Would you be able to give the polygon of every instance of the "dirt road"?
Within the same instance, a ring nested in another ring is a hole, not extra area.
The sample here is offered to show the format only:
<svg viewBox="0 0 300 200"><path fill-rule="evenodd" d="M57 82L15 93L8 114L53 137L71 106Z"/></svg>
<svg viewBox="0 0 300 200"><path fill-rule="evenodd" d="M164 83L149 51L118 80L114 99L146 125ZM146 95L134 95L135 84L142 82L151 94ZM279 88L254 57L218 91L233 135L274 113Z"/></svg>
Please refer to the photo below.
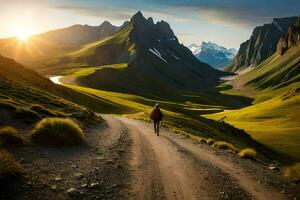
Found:
<svg viewBox="0 0 300 200"><path fill-rule="evenodd" d="M161 135L157 136L153 133L152 124L136 120L108 115L102 115L104 122L85 128L86 144L65 149L56 149L35 145L26 146L11 150L24 167L23 177L14 185L8 188L2 188L0 192L0 200L42 200L46 198L58 200L77 199L91 200L98 199L116 199L157 200L161 199L180 200L185 199L189 200L198 199L260 199L264 200L291 199L300 199L300 190L299 185L294 185L284 180L280 171L270 170L267 163L240 159L234 154L214 148L208 145L195 142L189 138L172 133L165 130L161 130Z"/></svg>
<svg viewBox="0 0 300 200"><path fill-rule="evenodd" d="M263 199L294 199L300 193L292 188L283 188L286 184L281 178L279 173L269 171L266 166L255 162L241 159L232 154L216 149L204 144L202 145L194 142L188 138L174 134L165 130L161 131L161 136L156 136L153 132L151 124L144 122L126 118L118 118L127 127L129 135L132 139L133 143L130 164L132 175L130 187L125 189L129 199Z"/></svg>

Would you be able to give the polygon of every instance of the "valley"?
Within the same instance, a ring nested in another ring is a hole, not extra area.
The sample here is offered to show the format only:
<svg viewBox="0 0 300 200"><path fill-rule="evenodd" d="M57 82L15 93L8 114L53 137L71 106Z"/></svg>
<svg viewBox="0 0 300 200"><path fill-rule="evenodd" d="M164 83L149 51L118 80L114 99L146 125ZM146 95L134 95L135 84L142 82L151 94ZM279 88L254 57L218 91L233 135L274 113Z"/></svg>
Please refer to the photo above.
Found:
<svg viewBox="0 0 300 200"><path fill-rule="evenodd" d="M300 141L300 17L277 18L271 23L255 28L250 39L243 43L236 55L233 49L226 49L209 42L205 53L220 51L231 58L222 60L223 70L217 69L197 58L177 37L169 24L163 20L155 22L152 17L146 18L140 11L117 27L106 20L100 26L76 25L36 35L20 46L17 38L0 39L0 79L0 185L4 189L0 193L0 199L43 199L46 194L49 199L273 199L300 199L299 179ZM154 104L158 104L163 114L159 136L154 133L150 118ZM35 45L34 51L27 51Z"/></svg>

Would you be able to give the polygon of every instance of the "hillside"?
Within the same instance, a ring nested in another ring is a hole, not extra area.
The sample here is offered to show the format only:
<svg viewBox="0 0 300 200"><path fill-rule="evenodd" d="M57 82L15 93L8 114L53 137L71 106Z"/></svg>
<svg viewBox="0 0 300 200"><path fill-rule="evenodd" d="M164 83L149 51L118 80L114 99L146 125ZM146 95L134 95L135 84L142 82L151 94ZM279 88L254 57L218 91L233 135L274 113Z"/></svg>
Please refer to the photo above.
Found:
<svg viewBox="0 0 300 200"><path fill-rule="evenodd" d="M263 26L259 26L254 29L250 39L241 44L239 50L232 63L225 68L225 71L235 72L246 68L250 66L254 67L258 65L262 62L267 58L276 52L278 43L281 37L285 35L290 27L295 24L297 17L289 17L287 18L277 18L273 19L272 23L268 24L264 24Z"/></svg>
<svg viewBox="0 0 300 200"><path fill-rule="evenodd" d="M202 44L198 46L194 44L189 46L189 47L193 53L199 60L208 64L215 68L221 68L229 64L237 53L235 49L231 48L231 50L211 42L202 42Z"/></svg>
<svg viewBox="0 0 300 200"><path fill-rule="evenodd" d="M269 146L283 154L281 158L283 162L294 161L299 161L300 157L299 135L299 128L300 118L299 114L300 102L300 48L295 45L281 55L280 51L275 53L255 68L248 72L237 76L236 79L229 82L233 89L222 91L227 94L250 94L254 99L254 105L238 110L230 110L215 114L205 116L216 120L223 118L227 122L237 127L244 129L260 142Z"/></svg>
<svg viewBox="0 0 300 200"><path fill-rule="evenodd" d="M83 45L103 38L108 36L112 34L120 29L120 27L115 26L106 21L98 26L78 25L74 25L66 28L55 30L40 34L32 36L28 41L22 41L16 37L4 39L0 39L0 54L7 57L14 59L18 62L34 68L39 69L41 65L46 65L55 61L55 57L66 51L73 49L76 49Z"/></svg>
<svg viewBox="0 0 300 200"><path fill-rule="evenodd" d="M11 124L16 125L22 124L27 121L29 125L45 117L69 117L76 116L76 113L80 113L89 117L93 118L93 113L84 106L86 106L96 111L100 111L104 107L109 110L112 106L109 102L87 96L64 87L53 84L50 80L39 75L35 72L17 63L13 60L0 56L0 107L1 115L0 117L1 125L7 125Z"/></svg>

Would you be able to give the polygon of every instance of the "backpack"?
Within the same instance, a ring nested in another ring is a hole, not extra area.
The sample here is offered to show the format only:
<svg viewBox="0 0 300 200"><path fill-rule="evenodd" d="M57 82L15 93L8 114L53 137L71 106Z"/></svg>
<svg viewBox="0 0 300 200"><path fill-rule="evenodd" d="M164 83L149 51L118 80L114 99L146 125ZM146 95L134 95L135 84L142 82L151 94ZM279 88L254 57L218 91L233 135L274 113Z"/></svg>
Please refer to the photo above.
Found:
<svg viewBox="0 0 300 200"><path fill-rule="evenodd" d="M155 108L154 110L153 108L152 115L151 116L153 120L158 121L160 121L162 118L162 114L159 108Z"/></svg>

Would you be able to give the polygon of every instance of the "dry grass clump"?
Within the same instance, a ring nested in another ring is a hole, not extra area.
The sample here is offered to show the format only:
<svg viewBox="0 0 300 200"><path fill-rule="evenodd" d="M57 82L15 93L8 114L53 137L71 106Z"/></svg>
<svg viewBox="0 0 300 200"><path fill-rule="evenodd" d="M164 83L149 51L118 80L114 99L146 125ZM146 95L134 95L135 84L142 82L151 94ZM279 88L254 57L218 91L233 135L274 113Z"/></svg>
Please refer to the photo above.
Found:
<svg viewBox="0 0 300 200"><path fill-rule="evenodd" d="M37 123L35 127L32 131L30 136L33 141L39 144L54 147L65 147L75 145L82 144L84 140L84 134L81 128L75 123L71 120L70 119L58 118L45 118Z"/></svg>
<svg viewBox="0 0 300 200"><path fill-rule="evenodd" d="M208 138L206 142L207 142L208 145L213 145L215 141L214 139L210 138Z"/></svg>
<svg viewBox="0 0 300 200"><path fill-rule="evenodd" d="M287 167L284 171L284 176L292 181L294 181L298 183L300 183L300 162L297 163L289 167Z"/></svg>
<svg viewBox="0 0 300 200"><path fill-rule="evenodd" d="M201 138L197 141L202 144L207 144L207 142L204 138Z"/></svg>
<svg viewBox="0 0 300 200"><path fill-rule="evenodd" d="M0 129L0 145L2 146L19 145L23 145L24 143L24 141L20 134L18 130L12 127L8 126Z"/></svg>
<svg viewBox="0 0 300 200"><path fill-rule="evenodd" d="M237 151L236 147L230 143L223 141L218 141L214 142L212 146L217 148L222 149L228 150Z"/></svg>
<svg viewBox="0 0 300 200"><path fill-rule="evenodd" d="M3 150L0 150L0 184L4 184L3 183L7 184L7 181L11 181L18 177L20 175L22 167L21 166L14 158L11 154Z"/></svg>
<svg viewBox="0 0 300 200"><path fill-rule="evenodd" d="M242 158L250 159L254 160L256 157L257 153L254 149L250 148L244 148L246 149L242 149L239 153L238 155Z"/></svg>

